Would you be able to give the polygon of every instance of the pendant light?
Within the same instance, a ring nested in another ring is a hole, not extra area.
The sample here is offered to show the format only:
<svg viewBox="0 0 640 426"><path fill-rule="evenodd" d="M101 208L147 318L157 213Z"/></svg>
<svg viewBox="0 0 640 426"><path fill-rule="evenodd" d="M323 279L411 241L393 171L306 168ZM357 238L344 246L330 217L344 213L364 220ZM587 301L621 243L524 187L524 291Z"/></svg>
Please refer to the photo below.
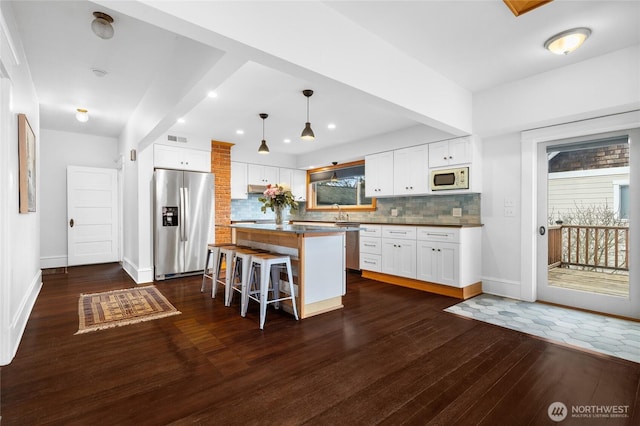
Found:
<svg viewBox="0 0 640 426"><path fill-rule="evenodd" d="M338 177L335 168L333 172L333 173L330 179L331 182L336 182L338 181ZM338 162L333 161L332 164L334 167L337 166Z"/></svg>
<svg viewBox="0 0 640 426"><path fill-rule="evenodd" d="M259 115L262 120L263 120L262 125L263 128L262 133L262 139L261 144L258 150L259 155L260 154L267 154L269 153L269 149L266 143L265 136L265 132L264 128L265 124L265 120L268 116L268 114L264 113L260 113Z"/></svg>
<svg viewBox="0 0 640 426"><path fill-rule="evenodd" d="M313 130L311 129L309 117L309 99L313 94L313 90L305 89L302 93L307 99L307 122L305 123L305 127L302 132L301 137L304 140L314 140L315 136Z"/></svg>

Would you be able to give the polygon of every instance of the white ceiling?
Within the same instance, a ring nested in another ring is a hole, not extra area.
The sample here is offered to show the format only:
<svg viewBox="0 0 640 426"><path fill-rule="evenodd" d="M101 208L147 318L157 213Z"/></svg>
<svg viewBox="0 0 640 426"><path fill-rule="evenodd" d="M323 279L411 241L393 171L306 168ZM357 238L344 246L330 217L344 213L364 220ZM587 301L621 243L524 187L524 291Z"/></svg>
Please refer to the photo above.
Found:
<svg viewBox="0 0 640 426"><path fill-rule="evenodd" d="M470 91L475 92L581 61L640 43L640 1L555 1L517 18L501 1L471 1L335 1L324 3L354 23ZM201 55L217 55L220 51L87 1L15 1L13 7L41 106L41 124L43 128L118 137L161 69L186 46ZM257 147L262 137L262 122L258 114L264 112L270 114L265 123L265 135L272 152L299 154L418 124L399 108L385 108L332 81L311 83L300 76L286 74L250 60L216 88L217 98L206 97L184 116L185 124L175 124L168 133L192 135ZM576 26L588 26L593 34L581 49L568 56L555 56L543 49L542 43L553 34ZM110 40L99 39L91 31L92 11L110 12L114 18L115 36ZM298 139L306 118L306 100L300 92L308 87L316 92L310 99L310 117L317 141L307 142ZM77 123L73 113L76 108L87 108L92 116L88 123ZM95 77L92 67L108 71L106 77ZM329 122L337 125L335 130L326 129ZM244 135L235 134L238 129L244 130Z"/></svg>

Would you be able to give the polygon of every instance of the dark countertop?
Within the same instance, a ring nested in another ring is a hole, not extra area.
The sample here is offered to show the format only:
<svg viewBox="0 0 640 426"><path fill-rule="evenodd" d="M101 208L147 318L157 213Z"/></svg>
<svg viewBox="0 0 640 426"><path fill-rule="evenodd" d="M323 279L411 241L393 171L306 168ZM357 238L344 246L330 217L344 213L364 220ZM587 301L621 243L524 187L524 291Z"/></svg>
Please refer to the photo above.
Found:
<svg viewBox="0 0 640 426"><path fill-rule="evenodd" d="M356 224L359 224L362 226L371 225L382 225L405 226L428 227L438 227L461 228L482 227L484 224L455 224L433 223L401 223L379 222L375 222L361 221L354 220L348 222ZM292 222L306 222L310 223L314 222L325 223L339 223L339 222L328 220L299 220L293 219Z"/></svg>
<svg viewBox="0 0 640 426"><path fill-rule="evenodd" d="M247 223L241 224L239 223L230 225L230 228L252 230L258 230L297 234L314 233L336 233L356 231L360 231L360 228L354 227L338 226L340 227L328 226L302 225L292 225L286 224L282 225L268 224L255 224Z"/></svg>

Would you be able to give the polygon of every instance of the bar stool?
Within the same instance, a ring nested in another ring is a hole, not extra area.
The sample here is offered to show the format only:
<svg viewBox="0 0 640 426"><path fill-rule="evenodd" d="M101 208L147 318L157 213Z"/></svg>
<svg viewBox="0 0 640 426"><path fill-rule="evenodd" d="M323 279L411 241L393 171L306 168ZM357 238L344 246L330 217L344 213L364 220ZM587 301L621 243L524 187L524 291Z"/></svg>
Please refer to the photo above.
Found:
<svg viewBox="0 0 640 426"><path fill-rule="evenodd" d="M217 263L217 270L215 279L213 280L212 295L214 299L217 291L217 284L219 283L225 286L225 303L231 283L231 277L233 269L233 259L236 251L239 247L234 244L230 245L225 245L220 247ZM223 280L220 277L220 272L223 259L225 263L225 272Z"/></svg>
<svg viewBox="0 0 640 426"><path fill-rule="evenodd" d="M206 284L206 279L208 278L212 280L212 292L216 293L215 292L215 282L217 275L219 272L219 266L220 248L234 245L230 243L220 243L216 244L207 244L207 250L206 259L201 288L201 292L204 292ZM213 264L210 273L209 270L209 263L212 258L213 260Z"/></svg>
<svg viewBox="0 0 640 426"><path fill-rule="evenodd" d="M226 287L225 298L225 306L230 306L232 302L234 291L237 291L241 293L241 308L244 304L244 296L246 292L244 290L248 284L249 280L251 262L251 258L253 254L261 253L265 251L259 249L245 248L236 248L233 258L232 272L230 281L231 285Z"/></svg>
<svg viewBox="0 0 640 426"><path fill-rule="evenodd" d="M241 316L246 316L249 299L255 300L260 303L260 329L263 329L266 318L266 310L268 304L273 303L277 309L280 301L291 300L294 316L297 320L299 319L296 306L291 263L290 256L274 253L263 253L261 254L253 254L251 258L251 270L249 282L245 289L247 295L243 294L243 302ZM279 286L280 270L286 268L289 285L290 295L286 297L280 297L280 290ZM260 271L260 277L258 282L256 283L257 272L258 268ZM273 295L273 299L268 299L268 294L270 290ZM249 288L257 283L257 287Z"/></svg>

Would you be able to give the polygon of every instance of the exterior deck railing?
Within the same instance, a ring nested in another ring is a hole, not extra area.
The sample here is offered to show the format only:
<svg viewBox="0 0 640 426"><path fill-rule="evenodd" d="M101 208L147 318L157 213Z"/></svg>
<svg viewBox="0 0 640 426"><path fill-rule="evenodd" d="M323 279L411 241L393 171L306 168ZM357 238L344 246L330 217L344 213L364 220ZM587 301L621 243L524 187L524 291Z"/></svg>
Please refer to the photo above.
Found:
<svg viewBox="0 0 640 426"><path fill-rule="evenodd" d="M548 264L550 268L556 266L571 265L592 268L597 268L629 271L629 227L594 226L578 225L560 225L548 227Z"/></svg>

